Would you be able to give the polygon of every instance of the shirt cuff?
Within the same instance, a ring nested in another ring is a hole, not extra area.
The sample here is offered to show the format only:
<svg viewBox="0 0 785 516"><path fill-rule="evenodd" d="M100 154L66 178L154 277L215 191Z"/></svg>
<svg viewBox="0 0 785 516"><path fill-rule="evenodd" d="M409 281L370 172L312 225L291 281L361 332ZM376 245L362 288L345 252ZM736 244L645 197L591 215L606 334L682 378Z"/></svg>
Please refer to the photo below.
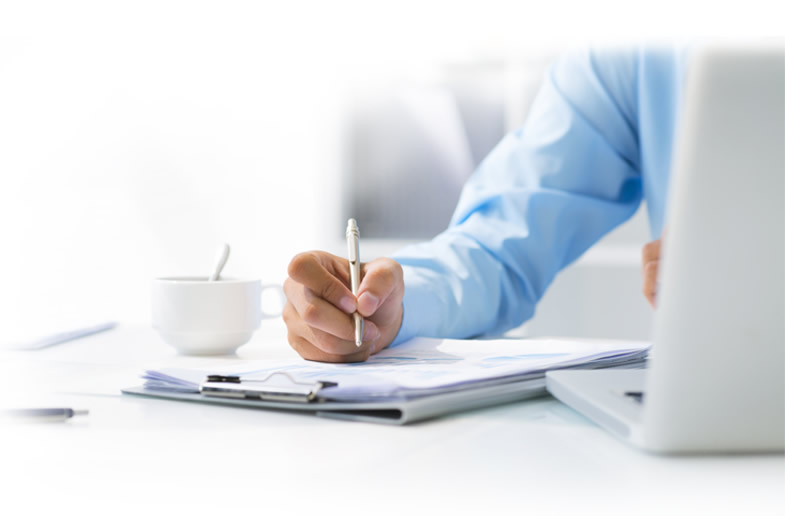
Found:
<svg viewBox="0 0 785 516"><path fill-rule="evenodd" d="M401 326L397 335L390 346L394 346L407 341L414 337L421 335L424 321L423 318L436 316L432 306L429 311L427 306L428 302L424 290L429 288L426 281L417 272L413 267L403 266L404 278L404 295L402 305L402 321Z"/></svg>

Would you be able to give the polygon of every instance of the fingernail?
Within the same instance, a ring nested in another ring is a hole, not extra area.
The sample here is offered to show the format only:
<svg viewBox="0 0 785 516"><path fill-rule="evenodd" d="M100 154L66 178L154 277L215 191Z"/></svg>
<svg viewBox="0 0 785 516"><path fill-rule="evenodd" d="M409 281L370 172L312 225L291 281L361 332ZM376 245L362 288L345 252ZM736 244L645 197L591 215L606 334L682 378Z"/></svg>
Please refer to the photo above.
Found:
<svg viewBox="0 0 785 516"><path fill-rule="evenodd" d="M352 297L346 296L339 301L340 306L346 313L350 314L356 312L356 305L355 301Z"/></svg>
<svg viewBox="0 0 785 516"><path fill-rule="evenodd" d="M362 312L366 314L373 314L376 310L379 302L378 298L369 292L365 292L359 297L358 301L358 305L362 305Z"/></svg>

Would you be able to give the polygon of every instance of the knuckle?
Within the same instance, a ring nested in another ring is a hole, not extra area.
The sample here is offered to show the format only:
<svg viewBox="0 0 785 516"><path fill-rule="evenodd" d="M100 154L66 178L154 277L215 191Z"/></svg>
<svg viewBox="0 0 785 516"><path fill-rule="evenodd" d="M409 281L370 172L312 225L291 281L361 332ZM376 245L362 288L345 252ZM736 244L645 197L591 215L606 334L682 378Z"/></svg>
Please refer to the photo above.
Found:
<svg viewBox="0 0 785 516"><path fill-rule="evenodd" d="M383 258L384 269L389 273L391 281L398 282L402 278L403 274L403 269L400 263L393 259L389 258Z"/></svg>
<svg viewBox="0 0 785 516"><path fill-rule="evenodd" d="M373 278L375 283L380 284L389 285L393 283L394 279L394 273L390 267L384 266L376 270Z"/></svg>
<svg viewBox="0 0 785 516"><path fill-rule="evenodd" d="M292 311L293 307L292 307L291 303L287 302L284 306L283 310L282 311L282 315L281 315L284 322L288 327L291 322L292 322Z"/></svg>
<svg viewBox="0 0 785 516"><path fill-rule="evenodd" d="M298 327L301 319L299 314L293 304L287 302L284 306L282 310L282 319L287 327L291 330Z"/></svg>
<svg viewBox="0 0 785 516"><path fill-rule="evenodd" d="M317 297L310 288L305 287L302 291L303 291L303 299L308 303L313 303L314 301Z"/></svg>
<svg viewBox="0 0 785 516"><path fill-rule="evenodd" d="M310 325L312 325L317 322L320 314L320 311L318 306L312 303L307 303L304 308L301 315L303 320Z"/></svg>
<svg viewBox="0 0 785 516"><path fill-rule="evenodd" d="M287 271L290 277L294 278L302 274L313 260L314 260L313 253L309 252L302 252L294 256L290 262Z"/></svg>
<svg viewBox="0 0 785 516"><path fill-rule="evenodd" d="M399 262L391 258L385 257L383 260L387 268L388 268L394 273L398 273L402 271L402 267Z"/></svg>

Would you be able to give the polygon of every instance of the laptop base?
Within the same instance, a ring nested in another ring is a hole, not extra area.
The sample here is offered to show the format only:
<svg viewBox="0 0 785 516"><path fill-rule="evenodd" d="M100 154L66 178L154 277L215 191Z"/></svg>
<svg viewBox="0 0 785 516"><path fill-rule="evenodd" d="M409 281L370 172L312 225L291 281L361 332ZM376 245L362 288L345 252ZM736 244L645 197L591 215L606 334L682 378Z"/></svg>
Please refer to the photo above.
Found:
<svg viewBox="0 0 785 516"><path fill-rule="evenodd" d="M643 404L640 400L641 395L645 390L647 370L639 369L633 370L569 370L551 371L546 374L546 387L551 394L565 404L615 435L637 446L643 446L642 424Z"/></svg>

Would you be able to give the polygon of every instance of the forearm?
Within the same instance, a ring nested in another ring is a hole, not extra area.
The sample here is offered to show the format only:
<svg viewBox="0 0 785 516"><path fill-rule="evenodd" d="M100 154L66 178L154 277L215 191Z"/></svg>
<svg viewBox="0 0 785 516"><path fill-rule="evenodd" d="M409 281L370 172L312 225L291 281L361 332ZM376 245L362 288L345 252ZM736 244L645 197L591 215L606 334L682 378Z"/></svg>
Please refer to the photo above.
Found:
<svg viewBox="0 0 785 516"><path fill-rule="evenodd" d="M465 338L484 333L494 333L516 326L532 315L537 296L532 287L526 283L525 277L506 270L505 265L470 236L457 231L450 231L444 233L430 242L406 248L394 257L403 266L405 291L403 305L404 321L395 342L402 342L414 336Z"/></svg>
<svg viewBox="0 0 785 516"><path fill-rule="evenodd" d="M575 260L612 227L631 216L638 207L638 197L634 195L626 202L611 201L589 196L580 196L555 190L534 190L521 188L486 202L483 210L474 213L458 225L452 227L431 241L404 249L394 257L404 268L404 321L396 342L401 342L415 335L446 338L463 338L475 336L500 334L523 323L533 316L536 304L559 271Z"/></svg>

